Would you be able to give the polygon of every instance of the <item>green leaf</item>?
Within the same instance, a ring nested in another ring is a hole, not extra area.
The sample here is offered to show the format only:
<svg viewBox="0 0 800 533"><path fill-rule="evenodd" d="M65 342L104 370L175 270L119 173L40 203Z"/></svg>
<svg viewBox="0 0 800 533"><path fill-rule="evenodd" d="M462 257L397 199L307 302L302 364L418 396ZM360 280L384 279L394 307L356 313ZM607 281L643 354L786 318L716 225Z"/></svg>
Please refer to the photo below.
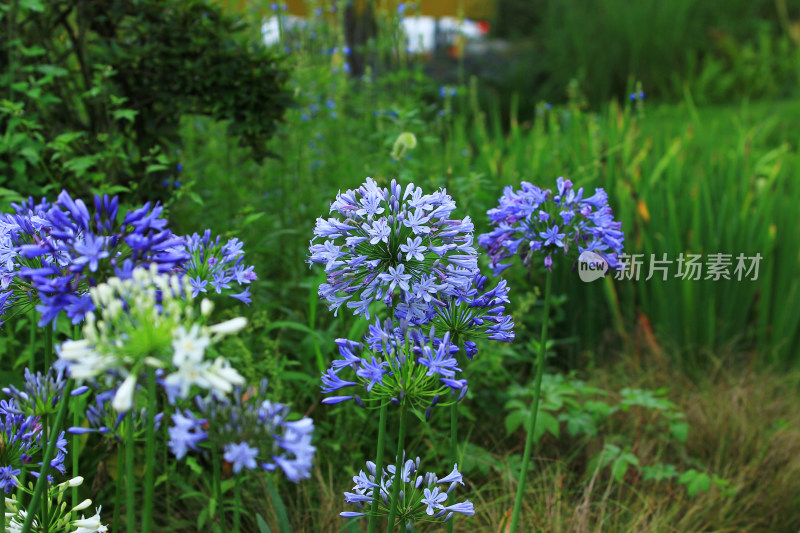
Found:
<svg viewBox="0 0 800 533"><path fill-rule="evenodd" d="M131 109L119 109L113 111L112 114L114 120L126 119L132 123L139 112Z"/></svg>
<svg viewBox="0 0 800 533"><path fill-rule="evenodd" d="M270 499L278 522L279 533L291 533L291 529L286 510L281 498L276 489L272 481L268 476L265 479Z"/></svg>
<svg viewBox="0 0 800 533"><path fill-rule="evenodd" d="M190 456L186 456L185 462L189 467L195 474L202 475L204 472L203 468L198 464L196 458Z"/></svg>
<svg viewBox="0 0 800 533"><path fill-rule="evenodd" d="M559 435L559 421L551 414L549 412L540 410L537 417L536 425L533 436L534 442L538 443L545 432L549 432L557 438Z"/></svg>
<svg viewBox="0 0 800 533"><path fill-rule="evenodd" d="M150 164L146 166L145 172L149 174L157 171L164 170L168 168L166 165L158 164Z"/></svg>
<svg viewBox="0 0 800 533"><path fill-rule="evenodd" d="M62 77L68 75L69 71L63 68L52 65L38 65L35 69L43 74L48 75L55 77Z"/></svg>
<svg viewBox="0 0 800 533"><path fill-rule="evenodd" d="M677 422L670 425L670 430L673 437L677 440L682 443L686 443L688 436L689 427L688 423L684 422Z"/></svg>
<svg viewBox="0 0 800 533"><path fill-rule="evenodd" d="M60 134L54 138L50 144L68 144L75 140L84 136L85 132L80 131L78 132L68 132Z"/></svg>
<svg viewBox="0 0 800 533"><path fill-rule="evenodd" d="M208 517L208 513L209 509L207 508L203 508L205 509L202 509L198 516L197 521L198 530L201 530L205 524L206 521Z"/></svg>
<svg viewBox="0 0 800 533"><path fill-rule="evenodd" d="M626 473L628 469L628 464L625 460L620 459L613 464L611 468L611 473L613 478L618 482L622 482Z"/></svg>
<svg viewBox="0 0 800 533"><path fill-rule="evenodd" d="M249 215L242 221L241 226L242 227L246 226L258 220L264 216L266 212L260 212L256 213L252 213Z"/></svg>
<svg viewBox="0 0 800 533"><path fill-rule="evenodd" d="M19 6L24 9L35 11L41 13L44 11L44 5L41 0L20 0Z"/></svg>
<svg viewBox="0 0 800 533"><path fill-rule="evenodd" d="M509 435L513 433L522 425L525 420L527 416L527 411L517 410L508 414L505 419L505 425L506 431Z"/></svg>
<svg viewBox="0 0 800 533"><path fill-rule="evenodd" d="M661 481L672 478L677 477L678 473L675 466L670 464L665 465L663 464L657 464L650 466L646 466L641 469L643 474L642 478L645 482L649 480L656 481Z"/></svg>
<svg viewBox="0 0 800 533"><path fill-rule="evenodd" d="M679 477L678 481L685 486L690 497L694 497L699 491L708 491L712 479L705 473L699 472L694 469L685 472Z"/></svg>
<svg viewBox="0 0 800 533"><path fill-rule="evenodd" d="M256 514L256 520L257 526L259 530L259 533L272 533L272 532L264 518L260 514Z"/></svg>

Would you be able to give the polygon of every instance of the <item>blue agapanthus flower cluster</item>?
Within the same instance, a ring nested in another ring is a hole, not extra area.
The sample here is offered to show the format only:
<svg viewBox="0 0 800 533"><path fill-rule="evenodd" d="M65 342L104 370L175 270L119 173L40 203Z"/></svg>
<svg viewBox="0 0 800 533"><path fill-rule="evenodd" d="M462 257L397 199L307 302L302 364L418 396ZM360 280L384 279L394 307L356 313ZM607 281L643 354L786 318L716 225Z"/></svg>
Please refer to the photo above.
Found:
<svg viewBox="0 0 800 533"><path fill-rule="evenodd" d="M537 253L544 256L544 264L549 271L552 266L554 254L566 255L572 251L576 255L589 250L605 259L611 269L621 268L618 257L623 248L624 234L621 230L621 223L614 220L606 192L601 188L597 188L594 195L584 198L583 187L575 190L570 180L559 176L555 193L538 187L527 182L522 182L520 190L516 191L510 186L506 187L497 207L489 210L488 215L495 228L492 232L479 236L478 243L487 249L496 275L512 265L500 262L518 253L527 267Z"/></svg>
<svg viewBox="0 0 800 533"><path fill-rule="evenodd" d="M455 464L450 474L441 478L431 472L425 473L420 470L420 460L418 456L415 460L401 461L400 481L402 484L397 509L397 517L407 524L426 522L447 522L456 513L470 516L474 515L474 506L470 501L456 502L453 492L457 485L464 485L463 477ZM378 517L388 514L391 496L391 489L397 478L397 468L394 464L387 467L377 477L375 463L368 461L366 473L363 469L353 478L354 486L351 492L345 492L345 503L353 504L360 510L340 512L340 515L348 518L370 516L376 488L380 496L378 503Z"/></svg>
<svg viewBox="0 0 800 533"><path fill-rule="evenodd" d="M429 301L432 295L456 295L458 291L468 291L470 282L477 272L477 253L473 247L473 225L469 217L454 219L449 218L456 205L444 189L425 195L421 188L410 184L404 189L393 179L389 188L381 188L370 177L361 187L338 194L330 209L336 216L326 219L318 217L310 250L310 262L326 265L327 281L319 286L319 296L328 301L330 310L336 312L344 304L356 314L370 318L369 305L376 300L389 305L410 305L418 301ZM325 242L314 244L318 238Z"/></svg>
<svg viewBox="0 0 800 533"><path fill-rule="evenodd" d="M213 292L220 294L224 293L246 304L251 302L249 283L258 279L253 266L244 265L244 256L243 243L235 237L223 243L219 236L212 240L210 230L206 230L202 236L196 233L185 238L186 247L190 257L177 271L189 277L194 297L201 293ZM245 286L243 291L236 293L232 286L240 287Z"/></svg>
<svg viewBox="0 0 800 533"><path fill-rule="evenodd" d="M202 443L222 450L224 459L232 465L233 472L238 474L243 470L254 470L261 469L271 472L280 468L289 480L296 482L310 477L311 465L316 448L310 444L314 428L312 419L305 417L295 420L289 420L291 412L288 406L273 402L266 398L266 380L259 386L243 390L237 387L230 398L210 395L203 398L196 397L197 414L189 409L172 414L172 425L168 429L170 439L168 445L175 456L181 458L191 451L200 451Z"/></svg>
<svg viewBox="0 0 800 533"><path fill-rule="evenodd" d="M427 416L434 405L448 405L463 398L467 391L467 380L457 378L461 370L455 357L459 349L450 342L449 334L445 334L443 339L430 341L416 330L409 330L403 325L396 327L388 319L382 328L379 324L371 326L363 344L342 338L336 340L341 358L333 361L330 368L322 376L322 392L328 396L321 401L326 404L334 404L351 400L362 406L378 406L387 400L398 404L401 398L413 406L427 409ZM341 374L347 374L349 379L343 379ZM351 391L354 386L359 392ZM341 394L346 389L347 394Z"/></svg>
<svg viewBox="0 0 800 533"><path fill-rule="evenodd" d="M39 302L36 308L41 314L40 327L52 322L62 311L77 325L94 306L87 289L115 275L127 279L135 267L156 264L160 272L168 272L188 259L183 241L166 228L167 221L161 217L164 208L147 204L118 217L119 202L117 197L95 196L92 212L81 199L74 200L63 190L54 204L28 202L21 205L12 205L17 213L5 216L3 227L5 246L2 250L2 287L5 291L0 300L13 301L33 289Z"/></svg>
<svg viewBox="0 0 800 533"><path fill-rule="evenodd" d="M18 477L24 471L28 470L33 458L47 444L42 438L42 426L39 418L25 413L12 399L0 401L0 440L2 444L0 448L0 488L8 493L18 485ZM61 432L56 443L57 454L50 462L50 467L62 474L66 473L65 462L67 452L65 434ZM30 473L36 478L39 474L38 469L33 468ZM52 481L52 476L48 475L48 480Z"/></svg>
<svg viewBox="0 0 800 533"><path fill-rule="evenodd" d="M117 392L117 388L95 391L93 400L86 408L85 415L88 426L74 426L67 429L67 433L74 435L82 435L94 433L115 441L120 444L124 443L125 433L122 423L126 421L134 423L134 435L144 432L147 418L147 408L143 407L137 411L118 412L112 408L112 402ZM154 415L155 429L159 429L164 416L164 412L159 412ZM89 389L85 385L82 389Z"/></svg>
<svg viewBox="0 0 800 533"><path fill-rule="evenodd" d="M501 279L494 288L484 291L488 279L480 274L476 274L470 284L468 290L460 290L454 295L449 296L433 297L424 310L414 309L414 303L410 306L399 306L395 314L398 318L407 320L410 324L423 327L426 331L447 332L450 336L450 341L457 346L463 346L468 359L472 359L478 351L476 340L482 338L504 342L512 342L515 338L513 317L505 314L505 304L509 303L508 294L509 289L506 281Z"/></svg>
<svg viewBox="0 0 800 533"><path fill-rule="evenodd" d="M66 385L66 381L63 369L57 369L54 365L43 375L39 372L33 373L27 367L24 371L24 380L21 390L11 384L2 388L2 392L14 400L16 407L23 413L27 415L38 416L54 414L62 398ZM86 387L79 387L72 392L71 396L76 396L86 391Z"/></svg>

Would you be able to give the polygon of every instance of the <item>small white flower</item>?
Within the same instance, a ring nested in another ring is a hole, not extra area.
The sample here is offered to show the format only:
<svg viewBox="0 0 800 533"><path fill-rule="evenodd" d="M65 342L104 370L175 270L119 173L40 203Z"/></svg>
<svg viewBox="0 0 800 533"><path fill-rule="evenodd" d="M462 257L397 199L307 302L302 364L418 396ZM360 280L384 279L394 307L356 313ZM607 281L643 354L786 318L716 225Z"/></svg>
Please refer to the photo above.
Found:
<svg viewBox="0 0 800 533"><path fill-rule="evenodd" d="M175 351L172 358L173 362L176 366L181 366L187 359L198 362L202 360L206 349L210 343L210 337L200 334L199 326L195 323L188 332L183 326L179 326L174 332L172 345Z"/></svg>
<svg viewBox="0 0 800 533"><path fill-rule="evenodd" d="M89 518L83 518L73 521L72 525L78 528L73 533L105 533L109 530L105 525L101 524L100 513L102 507L96 509L96 514Z"/></svg>
<svg viewBox="0 0 800 533"><path fill-rule="evenodd" d="M205 374L206 379L211 383L211 388L223 393L228 393L233 390L233 386L245 384L245 379L239 374L237 370L230 366L229 362L223 358L219 356Z"/></svg>

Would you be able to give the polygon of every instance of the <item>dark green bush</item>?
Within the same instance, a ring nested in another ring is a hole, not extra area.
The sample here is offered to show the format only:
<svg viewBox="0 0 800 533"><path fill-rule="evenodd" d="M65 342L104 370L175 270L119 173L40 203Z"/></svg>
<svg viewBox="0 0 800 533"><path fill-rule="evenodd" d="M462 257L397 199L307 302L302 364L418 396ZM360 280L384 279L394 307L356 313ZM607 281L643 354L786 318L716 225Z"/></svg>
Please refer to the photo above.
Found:
<svg viewBox="0 0 800 533"><path fill-rule="evenodd" d="M224 13L209 0L40 1L28 0L0 7L3 26L8 29L0 57L0 120L5 136L0 139L0 186L26 194L39 194L52 187L68 187L80 196L94 189L131 190L138 197L162 197L164 183L173 184L177 179L180 118L188 114L206 115L228 123L228 130L258 160L270 154L266 146L291 99L285 85L287 74L275 53L248 38L240 20Z"/></svg>

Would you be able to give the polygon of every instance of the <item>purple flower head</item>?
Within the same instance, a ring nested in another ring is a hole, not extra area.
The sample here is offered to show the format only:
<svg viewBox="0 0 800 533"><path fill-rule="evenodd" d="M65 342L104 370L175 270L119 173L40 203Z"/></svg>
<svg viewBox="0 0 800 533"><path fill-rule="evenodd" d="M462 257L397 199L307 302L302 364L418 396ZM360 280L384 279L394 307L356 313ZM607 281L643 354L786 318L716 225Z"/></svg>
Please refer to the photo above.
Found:
<svg viewBox="0 0 800 533"><path fill-rule="evenodd" d="M39 372L33 374L27 367L24 372L24 382L21 390L12 385L7 386L2 389L3 393L13 399L14 404L21 414L38 417L55 414L62 398L66 383L63 369L57 369L53 365L44 376Z"/></svg>
<svg viewBox="0 0 800 533"><path fill-rule="evenodd" d="M495 287L489 290L485 289L487 278L477 273L465 289L459 289L455 295L435 299L431 298L418 312L413 313L407 307L399 306L396 311L397 318L428 331L432 329L440 334L448 334L451 343L463 349L470 360L477 352L476 340L485 339L512 342L515 336L513 319L505 313L505 304L509 303L508 294L509 289L507 283L501 279ZM424 280L413 289L421 293L425 293Z"/></svg>
<svg viewBox="0 0 800 533"><path fill-rule="evenodd" d="M202 428L206 420L196 418L191 411L185 410L183 414L179 412L173 413L171 417L174 425L168 428L169 438L168 446L177 459L182 459L189 450L199 451L199 444L207 439L207 435Z"/></svg>
<svg viewBox="0 0 800 533"><path fill-rule="evenodd" d="M604 189L597 188L592 196L585 199L583 187L576 190L570 180L558 177L555 192L541 189L527 182L522 182L521 189L516 191L511 187L506 187L497 207L490 209L487 213L494 227L491 232L479 236L478 243L486 249L496 275L510 265L501 262L518 254L522 257L524 265L529 266L536 255L541 254L543 263L547 269L551 269L555 256L571 254L576 257L583 251L591 250L605 258L611 266L623 248L624 235L621 229L621 223L615 221Z"/></svg>
<svg viewBox="0 0 800 533"><path fill-rule="evenodd" d="M217 294L225 294L248 305L251 301L250 289L249 284L258 279L253 266L244 264L245 255L242 242L235 238L222 242L220 236L212 239L211 230L206 230L202 236L196 233L183 239L190 258L178 268L176 272L190 276L194 297L201 292L213 292Z"/></svg>
<svg viewBox="0 0 800 533"><path fill-rule="evenodd" d="M383 324L376 320L364 337L364 342L360 343L339 339L337 343L341 358L333 361L330 368L322 375L322 392L327 395L335 394L324 399L322 403L331 404L352 400L365 407L376 407L385 401L397 401L401 398L413 407L425 409L436 404L449 405L461 399L461 391L466 388L466 381L454 379L461 370L454 355L459 349L450 342L448 333L442 339L430 338L417 328L408 328L403 321L398 326L389 319ZM359 395L350 387L355 387L364 391Z"/></svg>
<svg viewBox="0 0 800 533"><path fill-rule="evenodd" d="M166 220L160 218L163 210L160 206L151 207L149 203L124 215L120 224L118 197L95 196L91 209L80 199L73 200L66 191L62 191L53 205L44 201L35 205L32 199L21 205L11 204L17 213L0 217L0 290L0 314L22 298L35 298L35 307L41 314L40 327L50 323L62 312L76 324L82 321L86 313L93 310L93 304L86 296L88 289L119 273L124 262L127 266L121 272L130 272L134 267L156 264L161 272L167 272L187 259L183 244L166 227Z"/></svg>
<svg viewBox="0 0 800 533"><path fill-rule="evenodd" d="M17 485L17 477L23 472L37 475L42 463L37 464L32 461L35 456L41 453L47 445L47 439L42 439L43 435L41 423L38 417L22 414L22 409L12 400L0 402L0 440L3 444L0 454L0 486L6 493L10 493ZM57 438L56 447L57 453L50 463L50 468L59 472L64 472L64 460L66 456L66 442L63 431Z"/></svg>
<svg viewBox="0 0 800 533"><path fill-rule="evenodd" d="M311 443L314 428L313 421L306 417L290 421L291 413L289 407L266 398L267 383L263 380L260 387L251 387L246 390L236 387L230 397L221 398L212 394L204 398L197 397L195 403L200 415L208 424L204 431L203 445L224 449L224 459L233 464L234 474L244 469L254 470L259 468L269 472L281 470L291 482L298 482L309 477L315 450Z"/></svg>
<svg viewBox="0 0 800 533"><path fill-rule="evenodd" d="M377 495L377 516L385 516L389 511L391 494L396 483L400 483L400 492L405 495L398 503L397 513L405 519L413 528L414 523L433 522L446 522L455 512L469 516L474 515L474 505L468 501L456 502L453 490L457 484L465 484L454 465L452 474L440 479L435 473L422 471L420 457L414 460L398 460L396 465L389 465L378 474L374 463L368 461L366 470L361 470L358 475L352 478L354 485L351 492L344 492L345 503L354 505L357 510L341 512L340 516L348 518L356 518L373 515L373 502Z"/></svg>
<svg viewBox="0 0 800 533"><path fill-rule="evenodd" d="M251 470L256 469L258 465L256 459L259 454L259 450L249 446L245 441L238 444L231 443L224 446L224 460L232 464L234 473L237 474L244 468Z"/></svg>
<svg viewBox="0 0 800 533"><path fill-rule="evenodd" d="M394 179L388 188L378 186L374 180L369 178L357 189L338 194L330 209L331 218L318 218L309 250L309 262L324 265L328 280L318 288L320 297L328 301L329 308L336 313L342 305L369 318L369 305L377 300L388 304L412 306L419 299L430 301L433 295L448 295L467 285L477 271L477 253L471 246L474 227L469 217L459 220L449 218L457 205L444 189L425 195L421 188L409 184L404 190ZM420 292L413 288L423 281L427 287Z"/></svg>

